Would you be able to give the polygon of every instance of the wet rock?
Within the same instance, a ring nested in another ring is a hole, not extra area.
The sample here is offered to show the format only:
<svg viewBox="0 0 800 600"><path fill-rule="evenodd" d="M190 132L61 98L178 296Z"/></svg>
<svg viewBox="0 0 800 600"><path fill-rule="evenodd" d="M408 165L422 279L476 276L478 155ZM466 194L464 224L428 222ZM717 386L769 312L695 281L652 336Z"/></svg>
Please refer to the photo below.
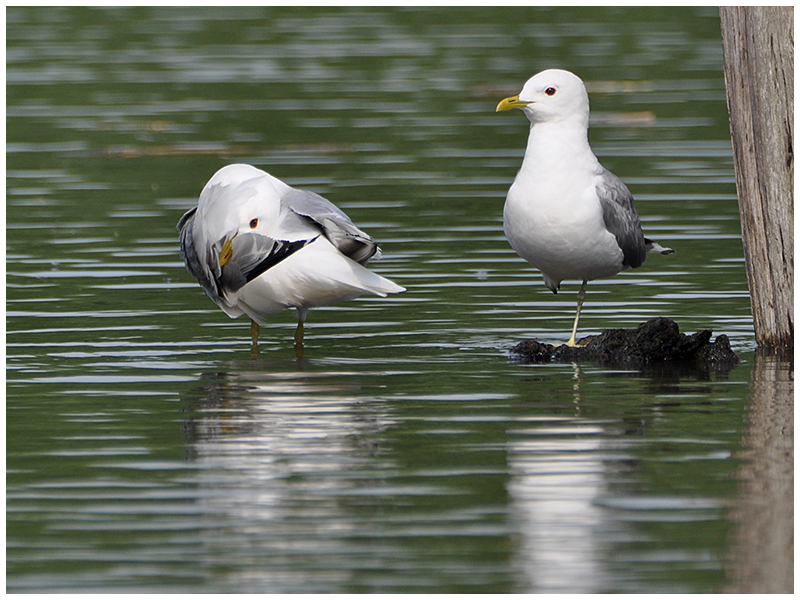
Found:
<svg viewBox="0 0 800 600"><path fill-rule="evenodd" d="M591 362L599 365L630 368L669 362L692 363L716 370L729 370L738 364L739 358L732 350L727 336L721 335L711 342L712 330L703 330L691 335L680 334L678 325L670 319L659 317L643 323L635 329L609 329L596 336L590 336L580 341L580 347L556 346L527 339L510 350L513 359L526 363L569 362Z"/></svg>

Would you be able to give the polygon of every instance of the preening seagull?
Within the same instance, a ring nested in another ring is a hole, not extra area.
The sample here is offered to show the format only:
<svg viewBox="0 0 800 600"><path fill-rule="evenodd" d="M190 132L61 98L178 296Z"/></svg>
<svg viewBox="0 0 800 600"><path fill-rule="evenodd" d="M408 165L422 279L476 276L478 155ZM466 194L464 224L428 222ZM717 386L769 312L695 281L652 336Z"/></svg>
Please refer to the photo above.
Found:
<svg viewBox="0 0 800 600"><path fill-rule="evenodd" d="M189 272L198 280L207 295L232 319L245 314L250 317L254 352L257 352L259 325L265 325L265 318L290 307L297 310L298 324L295 336L295 347L298 357L302 356L304 323L309 309L352 299L364 294L380 296L405 291L402 287L364 267L370 258L380 258L380 249L372 238L355 226L346 214L325 198L312 192L295 189L267 173L249 165L235 164L221 168L209 181L201 192L197 207L186 212L179 221L181 255Z"/></svg>
<svg viewBox="0 0 800 600"><path fill-rule="evenodd" d="M576 333L588 281L612 276L627 268L638 268L644 261L648 252L667 254L675 252L644 237L633 197L624 183L600 164L588 143L589 99L583 81L571 72L553 69L541 72L527 81L519 95L506 98L497 105L496 112L519 107L530 121L530 134L522 165L508 193L504 208L504 232L511 246L520 256L542 272L545 285L556 294L563 280L581 280L573 331L567 345L576 346Z"/></svg>

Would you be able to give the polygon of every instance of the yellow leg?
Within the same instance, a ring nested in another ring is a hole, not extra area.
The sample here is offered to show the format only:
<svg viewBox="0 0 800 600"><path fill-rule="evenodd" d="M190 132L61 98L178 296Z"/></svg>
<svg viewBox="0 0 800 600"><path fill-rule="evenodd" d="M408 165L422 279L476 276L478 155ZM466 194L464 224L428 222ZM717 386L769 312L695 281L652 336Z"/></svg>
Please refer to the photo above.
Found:
<svg viewBox="0 0 800 600"><path fill-rule="evenodd" d="M258 347L258 340L260 328L257 322L251 320L251 325L250 330L252 341L251 354L254 358L258 356L259 352Z"/></svg>
<svg viewBox="0 0 800 600"><path fill-rule="evenodd" d="M576 341L576 336L578 325L581 309L585 299L585 293L587 281L584 279L579 291L577 301L577 309L571 337L566 344L567 346L574 347L579 345Z"/></svg>
<svg viewBox="0 0 800 600"><path fill-rule="evenodd" d="M296 358L301 359L303 358L304 354L303 337L304 339L304 325L302 321L299 321L295 334L295 346L294 346Z"/></svg>

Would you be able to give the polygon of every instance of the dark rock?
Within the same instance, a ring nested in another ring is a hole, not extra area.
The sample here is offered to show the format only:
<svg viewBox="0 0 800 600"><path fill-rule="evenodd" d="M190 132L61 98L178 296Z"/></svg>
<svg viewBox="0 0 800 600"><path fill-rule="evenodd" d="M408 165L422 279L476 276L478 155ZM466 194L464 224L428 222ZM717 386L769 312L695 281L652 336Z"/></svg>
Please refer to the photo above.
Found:
<svg viewBox="0 0 800 600"><path fill-rule="evenodd" d="M680 334L678 325L670 319L659 317L644 322L635 329L609 329L596 336L590 336L580 341L581 346L573 347L562 345L558 347L533 340L526 340L513 347L510 353L515 360L528 363L567 362L589 362L604 366L613 366L627 368L670 362L695 363L712 369L729 370L738 364L739 358L732 350L727 336L721 335L711 343L712 330L703 330L691 335Z"/></svg>
<svg viewBox="0 0 800 600"><path fill-rule="evenodd" d="M524 362L531 363L544 363L553 361L553 354L554 346L541 343L535 340L524 340L511 349L511 353L516 356L524 357Z"/></svg>
<svg viewBox="0 0 800 600"><path fill-rule="evenodd" d="M702 348L699 354L706 363L724 365L736 366L739 362L739 358L731 348L729 339L727 335L721 334L716 339L714 343L708 344Z"/></svg>

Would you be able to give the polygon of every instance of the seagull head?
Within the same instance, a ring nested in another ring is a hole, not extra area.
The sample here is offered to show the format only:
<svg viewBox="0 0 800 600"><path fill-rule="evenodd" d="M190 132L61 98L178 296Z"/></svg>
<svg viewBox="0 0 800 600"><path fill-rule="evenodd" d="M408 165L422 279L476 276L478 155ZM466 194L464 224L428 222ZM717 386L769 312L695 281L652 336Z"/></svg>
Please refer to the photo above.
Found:
<svg viewBox="0 0 800 600"><path fill-rule="evenodd" d="M234 164L220 169L208 182L201 193L194 224L194 236L218 247L230 242L238 235L248 233L269 234L279 217L281 196L289 186L261 170L248 165Z"/></svg>
<svg viewBox="0 0 800 600"><path fill-rule="evenodd" d="M528 80L519 94L502 100L496 108L496 112L517 108L522 109L532 124L547 122L578 120L588 127L589 101L585 86L582 80L572 73L564 70L550 69L539 73Z"/></svg>

